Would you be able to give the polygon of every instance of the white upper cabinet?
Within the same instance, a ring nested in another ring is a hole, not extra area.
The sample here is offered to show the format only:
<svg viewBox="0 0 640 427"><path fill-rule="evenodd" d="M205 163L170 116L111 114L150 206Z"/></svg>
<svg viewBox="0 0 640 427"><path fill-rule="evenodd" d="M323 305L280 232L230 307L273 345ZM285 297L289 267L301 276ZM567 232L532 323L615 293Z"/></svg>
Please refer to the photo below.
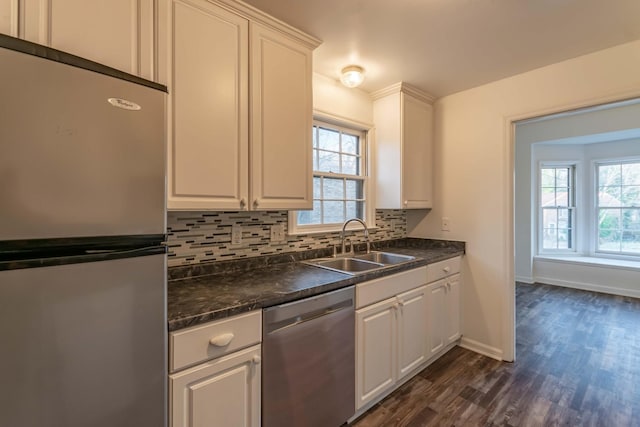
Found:
<svg viewBox="0 0 640 427"><path fill-rule="evenodd" d="M312 53L310 49L276 31L259 24L251 24L252 97L251 110L251 137L252 209L312 209L312 204L312 103Z"/></svg>
<svg viewBox="0 0 640 427"><path fill-rule="evenodd" d="M400 83L373 93L374 103L376 184L376 207L382 209L424 209L432 207L433 197L432 159L433 141L433 116L432 97L404 83Z"/></svg>
<svg viewBox="0 0 640 427"><path fill-rule="evenodd" d="M240 210L248 201L248 20L217 5L204 1L173 0L160 7L160 59L163 66L159 72L160 80L169 87L168 118L169 155L168 160L168 207L175 209L218 209Z"/></svg>
<svg viewBox="0 0 640 427"><path fill-rule="evenodd" d="M98 62L125 72L143 77L151 80L155 80L154 61L154 0L50 0L46 1L34 0L7 0L0 2L0 32L41 44Z"/></svg>
<svg viewBox="0 0 640 427"><path fill-rule="evenodd" d="M252 210L303 209L312 207L311 131L312 127L312 51L319 42L234 0L167 0L159 4L159 79L169 88L168 125L168 208L184 210Z"/></svg>

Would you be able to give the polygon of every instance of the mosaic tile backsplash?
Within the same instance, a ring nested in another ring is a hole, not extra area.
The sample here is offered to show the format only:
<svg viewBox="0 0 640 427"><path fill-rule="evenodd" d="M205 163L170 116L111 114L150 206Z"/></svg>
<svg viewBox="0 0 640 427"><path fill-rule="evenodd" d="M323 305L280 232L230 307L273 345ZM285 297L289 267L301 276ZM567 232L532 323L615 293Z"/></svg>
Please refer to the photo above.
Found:
<svg viewBox="0 0 640 427"><path fill-rule="evenodd" d="M286 242L270 243L270 230L272 225L283 224L286 231L288 224L288 211L250 212L211 212L169 211L168 216L167 244L168 248L168 263L169 267L217 261L252 257L313 249L323 249L340 243L340 232L319 234L293 235L286 235ZM376 229L370 231L370 241L376 241L406 238L406 210L376 210ZM242 234L242 244L231 245L231 235L232 225L240 225ZM354 243L364 242L363 231L359 230L346 234Z"/></svg>

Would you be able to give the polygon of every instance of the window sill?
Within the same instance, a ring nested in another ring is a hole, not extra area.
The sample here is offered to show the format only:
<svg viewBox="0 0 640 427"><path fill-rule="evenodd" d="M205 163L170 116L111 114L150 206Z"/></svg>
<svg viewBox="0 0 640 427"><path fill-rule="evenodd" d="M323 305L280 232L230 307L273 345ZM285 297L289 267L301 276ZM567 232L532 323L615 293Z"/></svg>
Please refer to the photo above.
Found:
<svg viewBox="0 0 640 427"><path fill-rule="evenodd" d="M534 260L549 262L553 262L584 265L598 267L602 267L640 271L640 261L634 261L586 256L560 256L540 255L534 257Z"/></svg>

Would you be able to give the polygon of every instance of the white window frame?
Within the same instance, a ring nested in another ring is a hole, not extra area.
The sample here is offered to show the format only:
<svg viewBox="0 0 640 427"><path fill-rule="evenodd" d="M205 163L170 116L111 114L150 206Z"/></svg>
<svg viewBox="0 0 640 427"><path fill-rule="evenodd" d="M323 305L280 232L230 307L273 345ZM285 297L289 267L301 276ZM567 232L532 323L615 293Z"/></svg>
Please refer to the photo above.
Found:
<svg viewBox="0 0 640 427"><path fill-rule="evenodd" d="M578 183L579 161L539 161L537 169L536 191L537 233L537 253L540 255L563 255L576 254L578 246L577 234L578 222ZM551 248L544 248L544 217L543 212L545 208L542 205L541 191L542 187L542 169L547 168L570 168L572 172L572 189L571 198L572 206L567 207L571 213L572 218L571 227L571 247L565 249Z"/></svg>
<svg viewBox="0 0 640 427"><path fill-rule="evenodd" d="M325 114L316 113L314 115L313 125L326 127L340 130L350 133L361 133L360 145L361 143L361 163L364 198L365 202L364 215L367 226L370 230L376 228L375 217L375 206L373 182L371 175L371 133L372 126ZM297 215L298 211L289 211L288 220L288 234L292 235L303 234L314 234L341 231L343 224L321 224L299 225L297 221ZM353 178L353 175L345 175L337 173L317 172L313 170L314 177L321 176L340 178ZM355 230L363 228L360 224L353 221L347 228L347 230Z"/></svg>
<svg viewBox="0 0 640 427"><path fill-rule="evenodd" d="M628 157L606 158L593 159L592 163L592 175L591 186L592 196L591 225L589 234L592 243L590 252L593 257L602 258L636 260L640 259L640 254L631 252L613 251L599 250L599 226L598 222L599 214L598 196L600 184L599 179L598 166L603 165L617 165L627 163L640 163L640 157L634 156ZM617 209L622 209L625 207L621 207Z"/></svg>

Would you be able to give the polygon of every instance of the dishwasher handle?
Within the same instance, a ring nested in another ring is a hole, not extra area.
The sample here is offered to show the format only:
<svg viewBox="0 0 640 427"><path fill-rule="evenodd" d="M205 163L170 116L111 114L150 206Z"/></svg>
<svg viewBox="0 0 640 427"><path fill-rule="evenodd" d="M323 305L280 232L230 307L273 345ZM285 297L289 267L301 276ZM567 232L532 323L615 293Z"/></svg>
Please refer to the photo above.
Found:
<svg viewBox="0 0 640 427"><path fill-rule="evenodd" d="M298 301L265 309L263 313L263 329L265 334L270 334L280 330L304 323L320 317L329 315L347 309L354 310L355 305L354 300L354 288L353 286L346 288Z"/></svg>

